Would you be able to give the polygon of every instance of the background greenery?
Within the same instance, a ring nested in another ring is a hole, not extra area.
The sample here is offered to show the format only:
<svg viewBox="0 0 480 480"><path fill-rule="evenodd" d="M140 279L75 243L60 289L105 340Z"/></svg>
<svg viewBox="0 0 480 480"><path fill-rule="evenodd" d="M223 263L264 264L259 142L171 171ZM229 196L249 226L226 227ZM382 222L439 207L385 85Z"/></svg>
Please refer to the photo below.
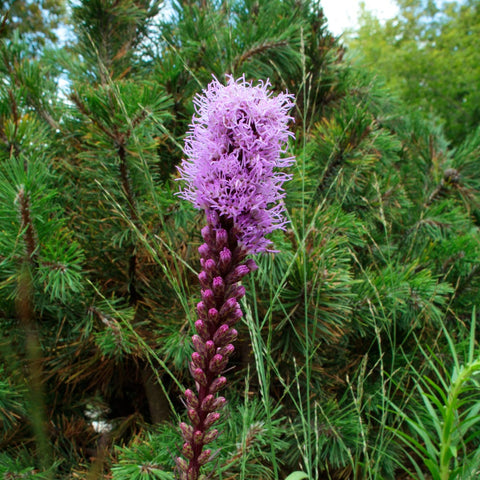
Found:
<svg viewBox="0 0 480 480"><path fill-rule="evenodd" d="M275 90L296 94L293 153L297 158L287 196L290 225L273 236L279 252L257 258L260 267L246 284L245 316L230 376L229 403L212 471L218 479L280 479L301 470L311 479L476 479L480 469L480 358L477 305L480 285L479 255L480 113L479 1L436 3L401 0L399 16L383 25L365 11L358 34L341 41L329 34L320 3L310 0L172 1L168 8L156 0L94 0L3 2L0 38L0 474L6 479L171 479L180 438L177 423L185 415L180 392L191 383L187 368L194 307L200 296L196 278L202 215L177 198L176 167L182 156L183 138L193 113L192 99L213 77L230 73L256 80L269 77ZM75 33L58 43L60 23Z"/></svg>

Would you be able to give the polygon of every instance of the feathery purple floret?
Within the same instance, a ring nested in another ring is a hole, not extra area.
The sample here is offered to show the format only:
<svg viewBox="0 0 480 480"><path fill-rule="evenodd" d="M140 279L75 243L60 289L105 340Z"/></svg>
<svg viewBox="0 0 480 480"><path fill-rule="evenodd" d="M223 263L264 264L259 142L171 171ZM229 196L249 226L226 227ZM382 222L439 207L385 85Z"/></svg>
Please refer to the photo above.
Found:
<svg viewBox="0 0 480 480"><path fill-rule="evenodd" d="M185 187L180 193L181 197L192 202L194 206L233 222L239 244L247 255L268 251L271 243L265 236L276 229L283 229L286 222L283 200L285 193L281 185L292 176L277 170L290 166L294 161L293 157L281 158L286 152L289 137L293 137L287 126L292 117L287 114L293 105L293 96L283 92L274 97L269 89L270 82L260 82L254 86L243 77L237 80L228 75L226 87L214 78L203 93L194 99L196 112L186 138L184 152L186 156L179 169L181 178L185 183Z"/></svg>

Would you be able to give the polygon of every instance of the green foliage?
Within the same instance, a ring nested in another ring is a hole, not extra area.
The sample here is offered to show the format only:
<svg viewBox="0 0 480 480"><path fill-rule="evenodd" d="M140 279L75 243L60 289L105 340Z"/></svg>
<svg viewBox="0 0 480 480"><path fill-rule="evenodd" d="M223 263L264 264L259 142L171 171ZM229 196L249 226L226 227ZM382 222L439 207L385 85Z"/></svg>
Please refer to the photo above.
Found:
<svg viewBox="0 0 480 480"><path fill-rule="evenodd" d="M11 379L7 378L7 373L2 365L0 371L0 424L2 427L2 436L19 423L21 419L25 417L26 411L25 405L23 399L23 392L17 387L13 383Z"/></svg>
<svg viewBox="0 0 480 480"><path fill-rule="evenodd" d="M106 83L108 77L118 80L128 75L133 66L132 61L137 49L148 34L148 25L159 11L161 0L138 0L134 2L127 0L114 1L110 0L85 0L72 7L72 21L77 34L79 45L84 66L81 70L81 75L90 81Z"/></svg>
<svg viewBox="0 0 480 480"><path fill-rule="evenodd" d="M308 477L305 473L298 471L292 473L285 479L288 480L299 480L308 479Z"/></svg>
<svg viewBox="0 0 480 480"><path fill-rule="evenodd" d="M456 145L460 144L478 124L480 112L478 108L479 100L478 91L474 86L478 84L480 77L478 50L478 42L480 19L480 7L477 0L441 2L414 0L398 0L399 14L384 24L364 9L360 17L360 28L348 42L351 49L362 58L362 62L374 73L383 76L392 90L399 92L404 100L423 111L426 116L433 112L440 117L445 126L447 137ZM451 72L455 72L455 81L452 81Z"/></svg>
<svg viewBox="0 0 480 480"><path fill-rule="evenodd" d="M174 478L171 472L174 469L173 454L176 450L176 443L180 442L180 437L169 427L160 427L153 432L149 432L141 437L134 439L132 443L127 447L119 447L117 450L118 460L112 467L113 480L149 480L154 479L165 480L169 480ZM165 470L167 467L170 472Z"/></svg>
<svg viewBox="0 0 480 480"><path fill-rule="evenodd" d="M58 39L56 30L66 18L66 5L65 0L1 0L0 5L1 24L0 31L0 39L9 38L13 32L17 32L31 44L33 48L44 45L46 40L55 41Z"/></svg>
<svg viewBox="0 0 480 480"><path fill-rule="evenodd" d="M23 478L29 480L46 480L51 478L51 472L44 472L39 471L32 465L29 453L25 450L17 454L16 458L12 458L4 452L0 452L0 474L4 479L15 478Z"/></svg>
<svg viewBox="0 0 480 480"><path fill-rule="evenodd" d="M478 400L480 385L477 378L480 372L480 360L478 349L475 344L475 311L466 355L456 343L445 328L443 332L449 347L448 353L450 358L441 358L429 349L420 348L425 360L422 371L413 370L416 391L409 395L407 408L391 405L397 415L409 427L409 432L395 430L396 435L402 440L406 454L412 465L412 473L422 479L427 478L424 473L425 467L435 480L466 479L477 478L480 455L479 437L480 407Z"/></svg>
<svg viewBox="0 0 480 480"><path fill-rule="evenodd" d="M200 297L197 275L202 215L177 198L176 167L181 158L183 139L193 112L192 97L216 75L221 81L226 73L271 81L275 90L288 90L297 96L290 153L298 158L285 193L291 223L272 237L278 252L262 255L248 285L237 350L232 360L221 436L214 445L213 477L223 479L393 479L407 471L420 478L436 465L450 476L463 474L478 461L476 356L478 341L473 329L472 306L480 294L479 191L480 130L472 128L473 113L451 147L438 120L428 114L435 96L418 91L411 98L423 107L407 106L370 72L343 60L344 50L326 29L321 7L314 1L276 0L262 3L248 0L172 2L172 12L164 16L158 1L83 0L74 4L71 21L77 36L72 44L55 50L39 50L35 58L18 32L6 35L0 46L0 328L0 420L2 427L0 473L35 478L174 479L174 459L181 441L177 425L185 413L180 394L192 383L188 370L195 305ZM471 18L473 4L446 6L442 17L434 6L404 1L404 23L377 25L376 55L381 69L396 61L379 54L394 51L389 35L398 32L402 50L420 57L460 19ZM396 88L413 89L421 76L411 73L415 62L408 62ZM459 124L453 113L445 125L449 136ZM68 80L61 93L56 92L60 76ZM434 18L424 33L418 22ZM443 102L434 102L440 116Z"/></svg>
<svg viewBox="0 0 480 480"><path fill-rule="evenodd" d="M224 412L226 418L220 428L224 431L223 439L214 443L212 447L215 453L216 470L219 478L227 479L232 476L251 479L269 479L274 478L269 467L270 461L270 440L273 438L277 448L286 452L288 445L284 438L285 434L283 426L285 418L279 415L278 410L274 412L276 419L272 424L268 424L263 406L258 400L246 398L241 404L233 398ZM134 438L130 445L117 449L118 458L112 467L113 476L114 480L131 479L167 479L174 478L170 472L174 469L174 458L181 440L180 434L170 426L163 425L138 438Z"/></svg>
<svg viewBox="0 0 480 480"><path fill-rule="evenodd" d="M246 396L244 402L237 405L233 402L226 413L227 419L225 427L227 435L225 439L217 441L221 446L220 457L220 472L221 478L226 478L235 473L241 478L260 478L270 479L275 478L272 469L272 444L277 452L287 451L288 445L284 437L285 433L284 429L285 417L281 416L281 406L275 407L271 405L265 406L265 398L262 402L254 398L250 401Z"/></svg>
<svg viewBox="0 0 480 480"><path fill-rule="evenodd" d="M349 466L352 457L352 453L361 449L361 442L360 433L361 425L358 421L353 402L340 399L341 405L335 400L330 400L326 402L319 402L314 405L314 426L310 429L308 441L312 444L315 454L315 464L318 475L325 468L332 471ZM293 465L301 459L301 450L293 450L286 453L289 463ZM301 426L294 421L292 428L294 435L301 430Z"/></svg>

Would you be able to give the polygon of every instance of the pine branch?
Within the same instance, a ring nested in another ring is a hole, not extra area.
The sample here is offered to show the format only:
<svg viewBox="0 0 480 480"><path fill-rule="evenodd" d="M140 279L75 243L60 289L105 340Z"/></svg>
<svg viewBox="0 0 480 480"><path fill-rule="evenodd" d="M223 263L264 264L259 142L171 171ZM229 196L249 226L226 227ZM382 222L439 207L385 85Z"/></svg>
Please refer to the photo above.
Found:
<svg viewBox="0 0 480 480"><path fill-rule="evenodd" d="M20 118L19 117L17 103L13 91L9 88L7 92L11 103L11 110L13 118L14 127L14 131L13 138L17 138L18 126ZM14 142L10 144L10 154L13 155L18 156L20 152L19 145ZM25 162L24 166L24 170L27 171L27 165Z"/></svg>
<svg viewBox="0 0 480 480"><path fill-rule="evenodd" d="M70 96L70 99L73 101L80 111L83 114L108 137L111 139L116 140L116 136L94 117L91 112L80 98L77 92L73 92Z"/></svg>
<svg viewBox="0 0 480 480"><path fill-rule="evenodd" d="M120 161L120 173L122 185L128 205L130 216L132 221L137 228L139 227L139 217L134 194L128 171L128 166L126 158L126 151L123 143L117 146L117 151ZM137 258L134 245L131 251L128 263L129 290L130 300L132 304L136 304L139 298L139 297L136 287L136 276Z"/></svg>
<svg viewBox="0 0 480 480"><path fill-rule="evenodd" d="M459 298L472 282L479 270L480 266L478 264L473 266L470 272L465 278L461 279L459 284L457 288L454 293L455 298Z"/></svg>
<svg viewBox="0 0 480 480"><path fill-rule="evenodd" d="M51 115L46 110L42 105L29 95L28 98L35 107L37 111L40 116L52 129L57 130L59 129L59 125Z"/></svg>
<svg viewBox="0 0 480 480"><path fill-rule="evenodd" d="M458 186L461 177L459 172L456 169L450 168L444 171L444 177L429 196L427 200L424 205L426 207L430 206L435 200L446 192L449 186Z"/></svg>
<svg viewBox="0 0 480 480"><path fill-rule="evenodd" d="M7 11L3 16L0 26L0 36L1 38L4 34L6 30L8 18L9 16L9 12Z"/></svg>
<svg viewBox="0 0 480 480"><path fill-rule="evenodd" d="M51 448L48 437L45 407L44 375L41 338L36 319L35 306L33 302L33 289L31 276L28 267L21 272L18 282L18 289L15 301L18 321L25 334L25 369L30 409L28 421L32 427L40 453L39 460L43 469L48 469L51 464Z"/></svg>
<svg viewBox="0 0 480 480"><path fill-rule="evenodd" d="M243 458L247 455L249 450L253 447L258 437L266 434L264 425L260 423L252 423L249 427L245 435L243 442L237 444L237 450L232 453L231 457L227 459L222 466L224 470L232 466Z"/></svg>
<svg viewBox="0 0 480 480"><path fill-rule="evenodd" d="M22 230L25 230L26 257L29 262L34 265L37 265L37 247L35 238L36 236L30 213L30 201L22 186L17 195L17 201L18 199L20 213Z"/></svg>
<svg viewBox="0 0 480 480"><path fill-rule="evenodd" d="M287 40L280 40L282 41L270 42L266 42L253 47L238 57L234 62L234 71L237 71L243 64L247 60L251 57L264 52L270 49L281 47L285 47L289 44Z"/></svg>
<svg viewBox="0 0 480 480"><path fill-rule="evenodd" d="M126 196L127 201L129 209L130 216L134 224L138 227L139 221L139 216L137 210L135 198L129 175L128 168L126 151L123 142L117 146L117 153L120 160L120 175L123 189Z"/></svg>

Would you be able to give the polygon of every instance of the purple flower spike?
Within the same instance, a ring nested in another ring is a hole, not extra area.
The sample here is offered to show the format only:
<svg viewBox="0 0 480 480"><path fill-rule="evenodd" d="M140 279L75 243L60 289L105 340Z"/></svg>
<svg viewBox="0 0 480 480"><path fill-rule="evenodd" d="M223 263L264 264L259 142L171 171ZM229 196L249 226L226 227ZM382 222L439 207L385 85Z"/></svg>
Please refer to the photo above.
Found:
<svg viewBox="0 0 480 480"><path fill-rule="evenodd" d="M179 195L205 211L207 223L201 231L204 242L199 248L201 271L198 276L202 300L197 305L198 319L195 323L196 334L191 338L194 350L191 357L190 372L195 382L196 394L187 388L185 395L191 425L179 424L184 442L182 450L184 458L177 458L178 480L200 480L200 470L212 457L211 450L204 447L218 437L218 429L211 428L220 418L220 412L227 400L217 394L226 386L227 380L223 374L235 352L233 344L238 334L234 326L243 315L238 301L247 293L240 283L245 276L257 269L256 261L246 256L270 251L271 241L265 237L276 229L283 229L285 225L283 183L291 177L279 170L293 164L293 157L281 158L286 154L288 139L294 135L286 128L291 118L287 113L293 105L293 96L288 94L273 95L269 90L269 81L254 86L243 78L236 80L228 76L227 86L223 86L215 78L201 96L195 98L196 112L186 139L184 151L186 157L179 168L180 178L186 183Z"/></svg>
<svg viewBox="0 0 480 480"><path fill-rule="evenodd" d="M292 165L294 157L280 158L286 153L289 137L294 137L287 124L293 119L287 114L293 106L293 96L287 93L280 93L277 97L271 94L269 81L261 82L254 86L243 77L237 80L227 75L227 86L222 85L215 77L203 93L195 98L196 114L193 118L185 143L184 152L186 156L179 169L180 177L185 183L185 187L180 193L181 197L193 203L195 207L205 210L207 214L216 213L218 217L231 219L237 234L239 244L249 255L270 250L271 242L264 237L276 229L283 229L286 223L282 199L285 195L282 185L292 176L276 170ZM208 230L201 231L206 241L212 230Z"/></svg>

